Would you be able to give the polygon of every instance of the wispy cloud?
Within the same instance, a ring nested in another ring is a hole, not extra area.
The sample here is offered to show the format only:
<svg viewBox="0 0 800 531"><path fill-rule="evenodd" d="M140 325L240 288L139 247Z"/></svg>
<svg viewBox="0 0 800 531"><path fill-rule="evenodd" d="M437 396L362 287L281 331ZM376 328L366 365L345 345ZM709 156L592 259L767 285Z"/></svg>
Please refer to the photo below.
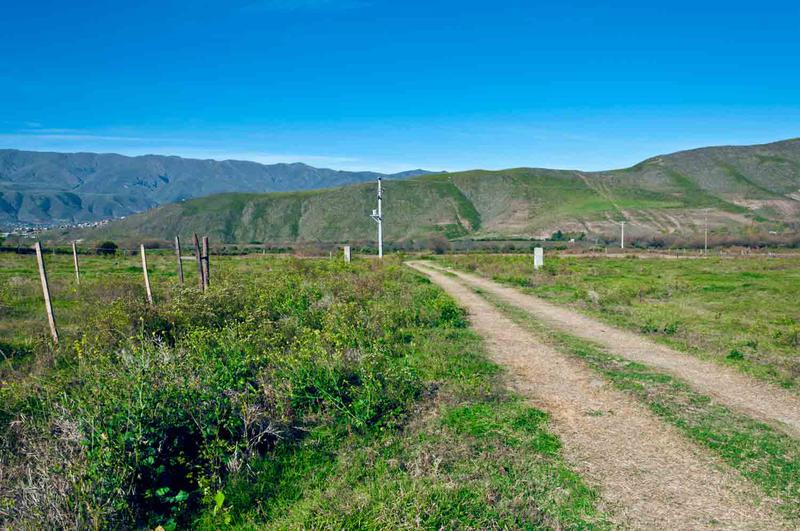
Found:
<svg viewBox="0 0 800 531"><path fill-rule="evenodd" d="M63 141L98 141L123 142L127 141L134 142L145 142L153 139L138 137L73 133L49 132L41 132L35 131L33 132L25 132L6 134L0 134L0 140L7 141L29 140L33 139Z"/></svg>
<svg viewBox="0 0 800 531"><path fill-rule="evenodd" d="M233 149L229 150L211 147L204 148L177 145L173 146L161 146L157 149L147 152L152 154L175 155L187 158L221 160L237 160L257 162L262 164L293 163L299 162L320 168L328 168L347 171L373 171L387 173L394 173L418 168L420 165L413 162L401 162L342 155L316 154L308 154L285 152L269 152L256 150L244 151ZM133 149L124 153L128 155L145 154L140 150Z"/></svg>
<svg viewBox="0 0 800 531"><path fill-rule="evenodd" d="M161 155L173 155L188 158L222 160L240 160L268 164L301 162L312 166L352 171L370 170L391 173L416 168L418 164L382 160L378 158L364 158L341 153L298 152L281 150L280 145L267 146L273 142L243 138L231 143L221 143L218 139L168 137L158 134L144 135L139 131L128 128L113 130L101 130L47 127L33 127L28 124L27 128L14 128L0 133L0 148L11 148L38 151L115 153L131 156L152 154Z"/></svg>
<svg viewBox="0 0 800 531"><path fill-rule="evenodd" d="M31 141L44 140L70 142L84 141L109 142L142 142L159 141L182 142L182 139L159 137L148 137L132 134L125 134L124 130L101 131L95 130L71 128L47 128L32 122L26 122L26 128L13 128L0 133L0 141Z"/></svg>
<svg viewBox="0 0 800 531"><path fill-rule="evenodd" d="M30 128L20 130L21 133L30 134L80 134L86 132L80 129L60 128L44 128L39 125L36 126L30 126Z"/></svg>
<svg viewBox="0 0 800 531"><path fill-rule="evenodd" d="M302 162L317 167L328 167L338 169L366 169L380 171L356 157L332 155L233 150L210 147L200 147L185 143L179 139L171 139L93 134L31 133L16 133L6 134L0 133L0 148L9 147L25 150L68 152L78 151L99 152L111 152L131 156L153 154L202 159L250 161L265 164L288 163Z"/></svg>
<svg viewBox="0 0 800 531"><path fill-rule="evenodd" d="M288 153L274 153L258 151L245 151L209 150L194 148L188 148L174 147L169 154L177 154L185 157L218 160L242 160L267 164L301 162L316 166L328 165L340 168L341 167L357 163L361 160L355 157Z"/></svg>

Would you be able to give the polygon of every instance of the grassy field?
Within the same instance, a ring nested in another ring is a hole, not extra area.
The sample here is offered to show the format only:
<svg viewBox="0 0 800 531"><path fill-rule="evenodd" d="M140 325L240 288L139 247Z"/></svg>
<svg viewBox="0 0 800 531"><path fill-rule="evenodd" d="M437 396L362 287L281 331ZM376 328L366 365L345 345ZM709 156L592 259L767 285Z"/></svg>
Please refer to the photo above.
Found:
<svg viewBox="0 0 800 531"><path fill-rule="evenodd" d="M145 298L141 260L138 254L133 255L120 253L111 257L103 257L92 254L78 256L82 272L80 288L76 283L71 254L46 254L45 258L54 308L60 329L69 334L79 332L83 323L84 305L90 300L94 305L99 301L110 302L121 296ZM8 348L22 348L29 351L37 342L50 338L35 255L19 255L8 253L0 253L0 340L0 345L6 344ZM177 273L174 253L148 251L148 262L151 282L156 296L160 296L177 282ZM197 282L197 271L194 262L184 262L184 269L187 282Z"/></svg>
<svg viewBox="0 0 800 531"><path fill-rule="evenodd" d="M800 383L800 257L675 260L656 259L546 256L544 268L534 273L531 256L487 255L453 255L441 259L444 263L466 271L472 271L568 306L611 323L637 331L678 349L731 366L758 377L795 389Z"/></svg>
<svg viewBox="0 0 800 531"><path fill-rule="evenodd" d="M204 294L196 288L196 271L186 262L187 286L177 286L173 255L152 253L149 258L156 305L146 305L138 256L82 257L83 282L75 286L70 256L46 256L62 339L59 348L49 344L34 256L0 255L0 302L3 360L0 369L0 524L14 528L156 527L175 528L382 528L401 527L548 528L611 527L597 494L563 463L558 439L549 431L547 416L503 389L501 370L486 359L480 339L467 329L462 310L427 280L389 259L382 265L364 259L347 266L337 261L283 257L213 257L211 289Z"/></svg>

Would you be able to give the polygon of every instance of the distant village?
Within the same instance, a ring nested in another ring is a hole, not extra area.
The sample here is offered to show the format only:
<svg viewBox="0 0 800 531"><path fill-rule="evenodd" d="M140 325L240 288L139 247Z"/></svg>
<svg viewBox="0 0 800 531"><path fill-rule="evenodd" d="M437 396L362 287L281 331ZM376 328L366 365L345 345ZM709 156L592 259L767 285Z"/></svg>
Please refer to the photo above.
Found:
<svg viewBox="0 0 800 531"><path fill-rule="evenodd" d="M119 218L112 218L95 221L90 221L78 223L42 224L31 224L19 223L4 225L0 225L0 238L16 237L34 239L43 232L53 230L67 230L79 228L90 228L102 226L116 219L124 219L124 217Z"/></svg>

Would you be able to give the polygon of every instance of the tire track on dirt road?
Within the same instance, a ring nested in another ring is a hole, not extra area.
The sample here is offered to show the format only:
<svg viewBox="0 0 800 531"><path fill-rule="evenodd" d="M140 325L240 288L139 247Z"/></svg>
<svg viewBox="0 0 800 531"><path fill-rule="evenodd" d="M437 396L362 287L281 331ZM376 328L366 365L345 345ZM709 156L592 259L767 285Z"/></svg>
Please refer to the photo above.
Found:
<svg viewBox="0 0 800 531"><path fill-rule="evenodd" d="M800 438L800 397L784 389L766 382L759 381L731 369L703 360L656 343L633 332L622 330L571 310L548 302L534 295L527 294L485 278L460 271L447 269L469 285L482 289L500 298L505 302L524 310L541 321L561 331L603 346L609 353L665 371L686 381L698 392L712 397L721 403L761 420L794 437ZM444 270L437 265L426 263L428 267Z"/></svg>
<svg viewBox="0 0 800 531"><path fill-rule="evenodd" d="M468 310L473 328L484 337L491 357L507 368L510 381L517 391L550 414L552 428L561 438L565 460L590 482L600 487L604 500L609 504L620 526L653 529L771 529L792 528L773 511L774 501L764 498L760 491L732 469L681 436L674 428L663 423L641 405L595 376L591 370L541 342L533 335L516 324L462 282L420 262L409 262L410 266L425 274Z"/></svg>

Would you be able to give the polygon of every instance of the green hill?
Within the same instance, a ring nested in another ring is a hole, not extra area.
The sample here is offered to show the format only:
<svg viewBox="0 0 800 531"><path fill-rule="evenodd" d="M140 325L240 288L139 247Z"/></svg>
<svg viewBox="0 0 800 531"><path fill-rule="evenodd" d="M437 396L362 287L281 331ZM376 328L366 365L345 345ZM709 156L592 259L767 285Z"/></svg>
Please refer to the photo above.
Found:
<svg viewBox="0 0 800 531"><path fill-rule="evenodd" d="M173 156L150 155L131 157L115 154L38 152L0 149L0 225L92 222L104 219L125 216L168 203L222 192L275 192L308 190L371 181L379 177L402 178L429 173L423 170L414 170L388 175L371 172L355 172L316 168L301 163L265 165L253 162L229 160L222 161L189 159Z"/></svg>
<svg viewBox="0 0 800 531"><path fill-rule="evenodd" d="M783 232L800 230L800 138L758 146L705 148L656 157L627 169L602 172L524 168L495 171L473 171L427 175L404 180L385 180L385 232L387 241L413 240L439 233L451 238L469 237L478 239L544 237L558 230L603 237L617 234L619 220L627 220L626 233L636 237L670 234L690 235L701 231L706 218L712 231L736 234L754 230ZM220 194L167 205L90 231L72 232L61 236L93 238L171 238L176 234L186 237L195 232L210 235L216 242L331 242L373 240L375 224L368 216L375 202L373 183L329 189L291 193L248 194L236 193Z"/></svg>

